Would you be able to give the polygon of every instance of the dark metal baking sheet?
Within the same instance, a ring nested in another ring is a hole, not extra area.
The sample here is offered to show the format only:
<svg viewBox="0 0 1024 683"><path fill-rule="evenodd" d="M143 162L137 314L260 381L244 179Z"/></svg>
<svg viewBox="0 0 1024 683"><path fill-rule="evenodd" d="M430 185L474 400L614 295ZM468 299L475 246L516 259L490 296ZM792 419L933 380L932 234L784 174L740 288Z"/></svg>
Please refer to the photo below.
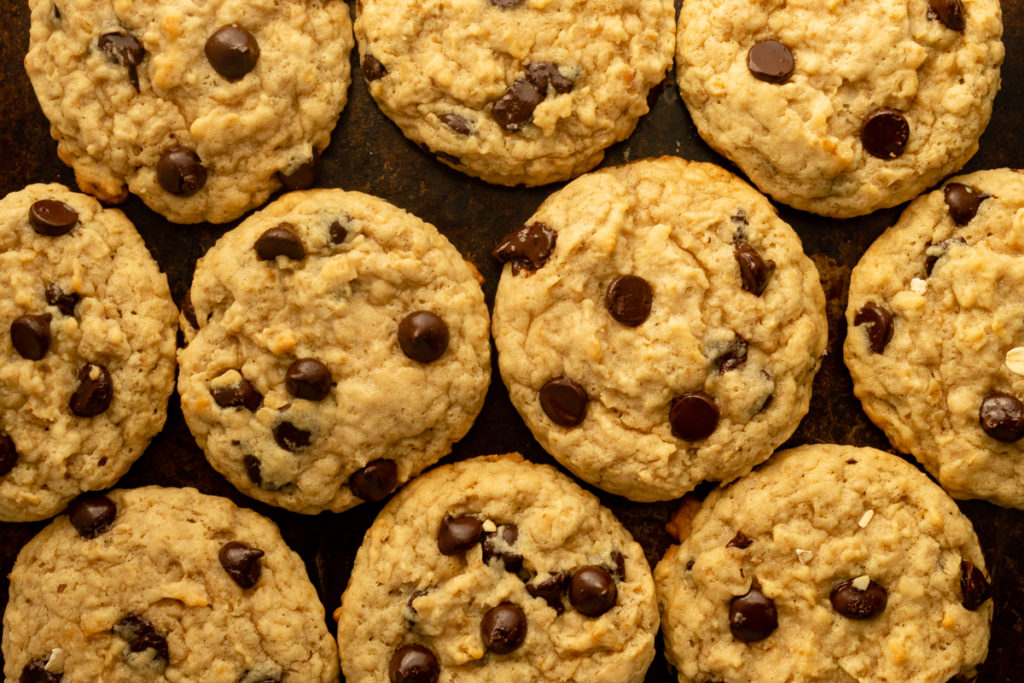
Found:
<svg viewBox="0 0 1024 683"><path fill-rule="evenodd" d="M402 136L370 99L353 55L354 82L348 103L324 155L319 185L367 192L384 198L436 225L482 273L488 305L492 304L500 269L488 254L502 235L528 218L544 198L562 184L530 189L491 186L444 167ZM185 426L176 395L171 397L167 425L118 486L192 485L207 493L225 495L276 520L288 542L303 558L329 615L338 605L357 547L381 505L365 504L350 512L310 517L289 513L245 498L209 467ZM828 220L780 206L780 214L797 229L821 274L828 300L829 350L815 383L811 411L789 443L834 442L889 448L885 437L867 420L853 396L850 378L842 365L843 313L850 269L872 240L897 218L901 207L846 221ZM4 0L0 36L0 195L34 182L60 182L74 187L73 173L57 159L56 148L21 65L28 43L28 11L24 0ZM995 611L989 655L978 681L1020 682L1018 663L1024 631L1024 512L999 508L983 502L969 501L959 504L976 525L992 577ZM1024 165L1024 2L1003 2L1007 56L994 114L979 151L966 170ZM667 154L728 165L699 139L673 84L669 82L630 139L611 148L603 165ZM123 206L168 276L174 296L179 301L190 282L196 259L231 225L171 225L132 196ZM483 413L446 462L480 454L518 450L534 461L553 462L537 445L510 404L495 365ZM676 504L638 504L595 491L643 545L653 565L672 541L663 528ZM6 605L7 575L21 546L43 527L44 523L0 524L0 608ZM660 651L647 676L648 683L673 682Z"/></svg>

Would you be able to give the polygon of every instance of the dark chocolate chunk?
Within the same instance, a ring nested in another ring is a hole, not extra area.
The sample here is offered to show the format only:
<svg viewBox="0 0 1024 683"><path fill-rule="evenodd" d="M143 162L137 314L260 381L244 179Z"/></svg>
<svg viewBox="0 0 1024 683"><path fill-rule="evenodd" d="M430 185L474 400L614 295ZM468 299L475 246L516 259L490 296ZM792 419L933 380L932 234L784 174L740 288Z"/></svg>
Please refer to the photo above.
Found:
<svg viewBox="0 0 1024 683"><path fill-rule="evenodd" d="M324 363L312 358L303 358L292 362L286 372L285 384L288 392L295 397L315 401L320 401L329 395L332 385L332 377L330 371Z"/></svg>
<svg viewBox="0 0 1024 683"><path fill-rule="evenodd" d="M371 462L351 475L348 482L355 496L367 501L376 502L381 500L394 490L398 483L398 470L397 465L393 460L379 459Z"/></svg>
<svg viewBox="0 0 1024 683"><path fill-rule="evenodd" d="M467 119L460 115L453 112L446 112L439 115L439 121L454 132L460 135L470 135L473 131L472 125Z"/></svg>
<svg viewBox="0 0 1024 683"><path fill-rule="evenodd" d="M627 326L636 327L646 320L650 314L653 294L650 286L643 278L633 275L621 275L611 282L606 291L605 304L614 319Z"/></svg>
<svg viewBox="0 0 1024 683"><path fill-rule="evenodd" d="M330 240L332 244L342 244L347 238L348 234L347 230L340 220L334 220L329 227Z"/></svg>
<svg viewBox="0 0 1024 683"><path fill-rule="evenodd" d="M130 614L123 618L115 625L113 630L116 635L127 641L130 651L134 653L144 651L148 649L153 649L158 659L162 660L165 665L169 660L168 644L165 636L156 630L152 623L140 615Z"/></svg>
<svg viewBox="0 0 1024 683"><path fill-rule="evenodd" d="M893 335L893 316L888 310L872 302L867 302L855 315L854 322L855 326L865 325L870 348L875 353L882 353Z"/></svg>
<svg viewBox="0 0 1024 683"><path fill-rule="evenodd" d="M512 231L506 235L492 252L492 257L501 262L511 263L514 276L521 270L534 271L544 266L554 250L557 238L557 233L542 222L535 222Z"/></svg>
<svg viewBox="0 0 1024 683"><path fill-rule="evenodd" d="M282 421L272 429L276 443L283 449L294 452L308 446L311 442L311 432L297 427L289 421Z"/></svg>
<svg viewBox="0 0 1024 683"><path fill-rule="evenodd" d="M537 87L525 79L516 79L501 98L494 102L492 109L492 115L496 122L505 130L514 131L519 129L532 118L532 114L543 98Z"/></svg>
<svg viewBox="0 0 1024 683"><path fill-rule="evenodd" d="M615 582L610 573L603 568L591 565L580 568L574 572L569 584L569 600L575 609L586 616L595 617L600 616L615 606L617 599L617 590Z"/></svg>
<svg viewBox="0 0 1024 683"><path fill-rule="evenodd" d="M484 533L482 540L482 562L489 565L491 558L498 557L503 563L506 571L517 573L522 569L523 557L514 549L518 539L518 527L514 524L504 524L498 526L497 532Z"/></svg>
<svg viewBox="0 0 1024 683"><path fill-rule="evenodd" d="M865 590L860 590L854 586L854 579L848 579L836 585L830 592L830 601L834 609L847 618L859 620L870 619L882 613L887 605L887 593L886 588L871 580Z"/></svg>
<svg viewBox="0 0 1024 683"><path fill-rule="evenodd" d="M12 438L6 433L0 430L0 477L4 476L12 470L16 464L19 456Z"/></svg>
<svg viewBox="0 0 1024 683"><path fill-rule="evenodd" d="M41 235L50 236L60 236L66 234L77 224L79 215L72 207L60 201L52 199L45 199L34 202L31 206L29 212L29 221L35 232Z"/></svg>
<svg viewBox="0 0 1024 683"><path fill-rule="evenodd" d="M479 542L483 534L482 524L475 516L461 516L456 518L446 515L442 520L437 537L439 550L443 555L451 555L462 554Z"/></svg>
<svg viewBox="0 0 1024 683"><path fill-rule="evenodd" d="M550 380L541 387L539 394L540 404L545 414L555 423L565 427L573 427L579 425L585 417L587 409L588 396L584 389L576 382L566 377L559 377Z"/></svg>
<svg viewBox="0 0 1024 683"><path fill-rule="evenodd" d="M306 251L300 238L293 226L287 223L282 223L277 226L264 231L256 241L254 247L260 260L273 260L278 256L284 256L296 260L303 260L306 256Z"/></svg>
<svg viewBox="0 0 1024 683"><path fill-rule="evenodd" d="M679 438L690 441L696 441L706 438L716 429L720 415L719 410L713 398L703 391L692 391L684 394L673 401L670 409L670 422L673 435Z"/></svg>
<svg viewBox="0 0 1024 683"><path fill-rule="evenodd" d="M111 377L107 369L102 365L94 363L87 363L76 373L79 385L71 397L69 404L73 414L80 417L92 417L102 413L108 409L113 397L113 390Z"/></svg>
<svg viewBox="0 0 1024 683"><path fill-rule="evenodd" d="M945 203L955 224L959 226L967 225L976 215L982 202L991 196L976 188L959 183L948 183L943 190Z"/></svg>
<svg viewBox="0 0 1024 683"><path fill-rule="evenodd" d="M979 421L982 428L990 437L1003 442L1012 443L1024 438L1024 403L1014 396L1000 392L994 392L986 396L979 409Z"/></svg>
<svg viewBox="0 0 1024 683"><path fill-rule="evenodd" d="M544 599L550 607L560 614L565 610L562 596L566 589L569 579L568 575L562 571L557 571L552 573L549 577L535 584L526 584L526 590L530 596Z"/></svg>
<svg viewBox="0 0 1024 683"><path fill-rule="evenodd" d="M542 96L546 94L549 85L559 94L569 93L574 87L573 81L563 76L555 64L550 62L534 62L526 65L525 70L526 79L535 86Z"/></svg>
<svg viewBox="0 0 1024 683"><path fill-rule="evenodd" d="M505 602L487 611L481 622L481 635L488 650L498 654L507 654L518 648L523 642L526 636L527 624L525 613L519 606L511 603Z"/></svg>
<svg viewBox="0 0 1024 683"><path fill-rule="evenodd" d="M286 189L291 191L307 189L314 185L320 172L320 157L318 153L314 151L313 157L299 166L289 174L279 170L275 175L277 179Z"/></svg>
<svg viewBox="0 0 1024 683"><path fill-rule="evenodd" d="M68 509L69 519L71 523L83 538L91 539L106 531L112 524L116 518L117 510L115 503L102 494L90 493L81 496L71 503Z"/></svg>
<svg viewBox="0 0 1024 683"><path fill-rule="evenodd" d="M726 547L733 547L741 549L746 549L754 542L746 536L742 531L737 531L733 538L727 543Z"/></svg>
<svg viewBox="0 0 1024 683"><path fill-rule="evenodd" d="M102 35L98 41L98 46L108 59L120 64L128 69L129 79L136 91L140 92L140 84L138 74L138 68L147 53L136 38L130 35L115 32Z"/></svg>
<svg viewBox="0 0 1024 683"><path fill-rule="evenodd" d="M976 610L987 600L991 597L991 587L983 572L969 561L963 560L961 564L961 577L960 584L962 595L962 603L965 608L972 611Z"/></svg>
<svg viewBox="0 0 1024 683"><path fill-rule="evenodd" d="M719 374L735 369L747 361L748 344L745 339L737 335L722 352L713 360L712 364Z"/></svg>
<svg viewBox="0 0 1024 683"><path fill-rule="evenodd" d="M948 252L950 246L954 244L966 245L967 241L960 237L955 237L940 241L937 245L929 244L926 250L925 263L925 271L926 277L930 277L938 260Z"/></svg>
<svg viewBox="0 0 1024 683"><path fill-rule="evenodd" d="M223 545L218 554L219 560L222 566L234 582L242 588L247 589L253 587L260 578L262 567L260 559L265 554L263 550L249 546L240 542L232 541Z"/></svg>
<svg viewBox="0 0 1024 683"><path fill-rule="evenodd" d="M180 196L190 196L199 191L205 184L207 177L207 172L195 151L179 144L166 149L162 154L157 164L157 179L160 186L169 193Z"/></svg>
<svg viewBox="0 0 1024 683"><path fill-rule="evenodd" d="M251 455L246 455L243 459L243 465L246 471L246 473L251 482L257 486L262 487L263 481L262 482L261 465L259 459Z"/></svg>
<svg viewBox="0 0 1024 683"><path fill-rule="evenodd" d="M420 645L404 645L394 652L390 660L388 670L390 683L437 683L440 672L439 665L435 655L427 648Z"/></svg>
<svg viewBox="0 0 1024 683"><path fill-rule="evenodd" d="M749 643L759 641L768 637L778 627L777 614L774 601L766 596L755 584L746 595L733 597L730 602L729 613L730 629L734 637L741 641Z"/></svg>
<svg viewBox="0 0 1024 683"><path fill-rule="evenodd" d="M375 57L371 53L366 53L363 57L361 63L361 68L365 79L370 82L383 78L388 72L385 66Z"/></svg>
<svg viewBox="0 0 1024 683"><path fill-rule="evenodd" d="M24 668L19 678L19 683L57 683L62 680L62 675L49 672L45 667L49 658L33 658Z"/></svg>
<svg viewBox="0 0 1024 683"><path fill-rule="evenodd" d="M12 344L15 349L23 358L34 361L42 359L50 348L50 323L53 317L47 313L35 315L21 315L11 323L10 330Z"/></svg>
<svg viewBox="0 0 1024 683"><path fill-rule="evenodd" d="M946 26L953 31L963 32L965 28L965 24L964 9L961 0L929 0L929 10L928 14L929 18L937 18Z"/></svg>
<svg viewBox="0 0 1024 683"><path fill-rule="evenodd" d="M400 323L398 329L398 338L399 344L404 354L411 359L423 363L430 363L441 357L447 349L449 341L449 329L445 321L439 316L429 311L421 310L407 315Z"/></svg>
<svg viewBox="0 0 1024 683"><path fill-rule="evenodd" d="M73 293L66 293L55 283L48 283L45 288L45 297L48 304L56 306L60 312L66 316L73 316L76 306L80 299L80 295Z"/></svg>
<svg viewBox="0 0 1024 683"><path fill-rule="evenodd" d="M749 49L747 62L749 71L759 80L779 84L786 82L791 76L795 67L793 55L790 49L776 40L765 40L759 42Z"/></svg>
<svg viewBox="0 0 1024 683"><path fill-rule="evenodd" d="M222 407L245 407L251 412L255 412L262 403L263 397L248 380L242 377L237 384L216 387L211 389L211 394L217 404Z"/></svg>
<svg viewBox="0 0 1024 683"><path fill-rule="evenodd" d="M899 157L903 152L909 139L910 129L908 122L902 112L886 108L881 108L871 113L863 127L861 133L861 139L864 149L873 156L883 159L890 160Z"/></svg>
<svg viewBox="0 0 1024 683"><path fill-rule="evenodd" d="M236 24L232 24L219 29L210 36L206 42L204 50L206 56L212 67L222 76L231 81L239 80L254 68L258 60L260 53L259 46L254 36L246 29Z"/></svg>
<svg viewBox="0 0 1024 683"><path fill-rule="evenodd" d="M774 262L764 260L755 248L744 240L738 239L734 241L734 256L739 266L742 288L747 291L759 296L763 294L775 270Z"/></svg>

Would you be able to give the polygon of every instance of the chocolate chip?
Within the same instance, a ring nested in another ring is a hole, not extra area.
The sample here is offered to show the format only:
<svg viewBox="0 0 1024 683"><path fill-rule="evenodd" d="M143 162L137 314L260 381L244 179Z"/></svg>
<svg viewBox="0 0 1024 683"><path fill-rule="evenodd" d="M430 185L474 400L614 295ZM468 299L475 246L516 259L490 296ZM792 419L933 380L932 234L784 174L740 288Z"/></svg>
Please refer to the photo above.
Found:
<svg viewBox="0 0 1024 683"><path fill-rule="evenodd" d="M19 456L12 438L6 433L0 430L0 477L6 475L13 469L17 462Z"/></svg>
<svg viewBox="0 0 1024 683"><path fill-rule="evenodd" d="M748 225L748 215L745 209L739 207L734 214L730 218L732 223L737 226L737 238L742 240L745 233L745 229Z"/></svg>
<svg viewBox="0 0 1024 683"><path fill-rule="evenodd" d="M262 403L263 397L247 379L241 378L238 383L226 386L219 386L211 389L211 394L217 404L222 407L245 407L251 412L255 412Z"/></svg>
<svg viewBox="0 0 1024 683"><path fill-rule="evenodd" d="M336 220L331 223L329 230L330 240L332 244L338 245L344 243L349 233L340 220Z"/></svg>
<svg viewBox="0 0 1024 683"><path fill-rule="evenodd" d="M750 71L757 79L768 82L778 84L786 82L792 75L795 65L793 55L790 49L776 40L764 40L756 44L749 50L747 62Z"/></svg>
<svg viewBox="0 0 1024 683"><path fill-rule="evenodd" d="M256 241L254 247L260 260L273 260L278 256L285 256L294 260L303 260L306 256L306 251L300 238L291 224L282 223L277 226L264 231Z"/></svg>
<svg viewBox="0 0 1024 683"><path fill-rule="evenodd" d="M240 542L232 541L223 545L218 554L219 560L222 566L234 582L242 588L247 589L253 587L260 578L262 567L260 559L265 554L263 550L249 546Z"/></svg>
<svg viewBox="0 0 1024 683"><path fill-rule="evenodd" d="M603 568L591 565L581 568L574 572L569 585L569 600L575 609L586 616L595 617L600 616L615 606L617 599L617 590L613 576Z"/></svg>
<svg viewBox="0 0 1024 683"><path fill-rule="evenodd" d="M243 459L243 465L246 471L246 473L251 482L256 485L262 487L263 482L261 472L261 463L257 457L250 455L246 455Z"/></svg>
<svg viewBox="0 0 1024 683"><path fill-rule="evenodd" d="M454 555L464 553L480 541L483 533L482 523L476 518L472 516L461 516L456 518L446 515L442 520L437 537L439 550L443 555Z"/></svg>
<svg viewBox="0 0 1024 683"><path fill-rule="evenodd" d="M60 312L66 316L73 316L76 306L80 299L80 295L73 293L66 293L55 283L48 283L45 288L45 298L48 304L56 306Z"/></svg>
<svg viewBox="0 0 1024 683"><path fill-rule="evenodd" d="M435 655L428 648L418 645L404 645L394 652L390 660L388 670L391 683L437 683L440 672L439 665Z"/></svg>
<svg viewBox="0 0 1024 683"><path fill-rule="evenodd" d="M542 222L535 222L508 233L492 252L492 257L503 263L508 262L512 264L513 275L517 274L521 270L535 271L545 265L555 248L557 237L557 233Z"/></svg>
<svg viewBox="0 0 1024 683"><path fill-rule="evenodd" d="M960 584L962 595L962 603L965 608L972 611L976 610L987 600L991 597L991 587L983 572L969 561L963 560L961 564L961 577Z"/></svg>
<svg viewBox="0 0 1024 683"><path fill-rule="evenodd" d="M33 203L29 210L29 223L37 234L48 236L60 236L69 232L78 222L79 214L69 205L54 199L43 199Z"/></svg>
<svg viewBox="0 0 1024 683"><path fill-rule="evenodd" d="M505 9L515 7L521 4L525 0L490 0L491 4L497 7Z"/></svg>
<svg viewBox="0 0 1024 683"><path fill-rule="evenodd" d="M742 531L737 531L734 537L727 543L726 547L733 547L741 549L746 549L754 542L746 536Z"/></svg>
<svg viewBox="0 0 1024 683"><path fill-rule="evenodd" d="M397 465L393 460L379 459L371 462L351 475L348 482L354 495L366 501L375 502L382 500L396 488L398 481L398 470Z"/></svg>
<svg viewBox="0 0 1024 683"><path fill-rule="evenodd" d="M465 118L458 114L451 112L446 112L439 115L439 121L454 132L460 135L470 135L473 131L471 123Z"/></svg>
<svg viewBox="0 0 1024 683"><path fill-rule="evenodd" d="M632 275L621 275L611 282L606 291L605 304L614 319L627 326L636 327L646 320L650 314L653 296L651 287L643 278Z"/></svg>
<svg viewBox="0 0 1024 683"><path fill-rule="evenodd" d="M949 183L943 188L944 200L948 208L951 217L956 225L961 226L967 225L976 215L982 202L991 196L976 188L959 183Z"/></svg>
<svg viewBox="0 0 1024 683"><path fill-rule="evenodd" d="M21 315L11 323L10 330L12 344L15 349L23 358L34 361L42 359L50 348L50 323L53 317L47 313L36 315Z"/></svg>
<svg viewBox="0 0 1024 683"><path fill-rule="evenodd" d="M62 680L62 675L53 673L46 670L46 665L49 658L34 658L24 668L19 678L19 683L57 683Z"/></svg>
<svg viewBox="0 0 1024 683"><path fill-rule="evenodd" d="M749 592L742 596L733 597L730 602L729 613L730 629L734 637L741 641L749 643L766 639L778 626L776 607L773 600L769 598L756 586L752 586Z"/></svg>
<svg viewBox="0 0 1024 683"><path fill-rule="evenodd" d="M131 614L123 618L115 625L113 630L116 635L128 642L129 650L134 653L142 652L148 649L154 650L156 657L166 664L169 660L168 644L165 636L159 632L148 620L139 615Z"/></svg>
<svg viewBox="0 0 1024 683"><path fill-rule="evenodd" d="M254 68L260 55L259 46L254 36L246 29L235 24L221 27L206 40L204 51L206 56L211 65L219 74L232 81L240 79Z"/></svg>
<svg viewBox="0 0 1024 683"><path fill-rule="evenodd" d="M624 556L620 551L616 550L611 552L611 556L614 566L612 572L613 577L618 581L625 581L626 577L626 565Z"/></svg>
<svg viewBox="0 0 1024 683"><path fill-rule="evenodd" d="M411 359L423 363L429 363L440 358L448 347L449 339L449 328L441 317L429 311L420 310L407 315L400 323L398 329L398 338L399 344L404 354Z"/></svg>
<svg viewBox="0 0 1024 683"><path fill-rule="evenodd" d="M545 95L549 85L554 89L556 93L563 94L570 92L574 86L573 81L563 76L555 64L550 62L534 62L526 65L525 70L526 79L535 86L541 95Z"/></svg>
<svg viewBox="0 0 1024 683"><path fill-rule="evenodd" d="M555 423L565 427L573 427L579 425L586 416L588 396L583 388L576 382L566 377L559 377L550 380L543 385L539 393L540 404L545 414Z"/></svg>
<svg viewBox="0 0 1024 683"><path fill-rule="evenodd" d="M938 260L948 252L950 246L954 244L966 245L967 241L960 237L955 237L940 241L937 245L929 244L926 250L925 263L925 273L927 278L931 275Z"/></svg>
<svg viewBox="0 0 1024 683"><path fill-rule="evenodd" d="M136 91L140 92L140 86L137 67L142 61L147 53L136 38L130 35L115 32L102 35L98 41L98 47L110 60L118 63L127 68L129 73L129 79Z"/></svg>
<svg viewBox="0 0 1024 683"><path fill-rule="evenodd" d="M311 442L311 432L299 428L290 422L286 421L282 421L272 429L276 443L283 449L294 452L308 446Z"/></svg>
<svg viewBox="0 0 1024 683"><path fill-rule="evenodd" d="M830 602L835 610L849 619L862 620L873 618L883 612L887 604L887 590L875 581L870 581L865 590L860 590L854 586L855 579L848 579L836 585L830 592Z"/></svg>
<svg viewBox="0 0 1024 683"><path fill-rule="evenodd" d="M83 538L91 539L106 531L112 524L116 518L117 510L115 503L102 494L91 493L83 495L73 501L68 510L69 520Z"/></svg>
<svg viewBox="0 0 1024 683"><path fill-rule="evenodd" d="M872 302L868 302L855 314L854 325L858 326L865 325L868 337L869 345L873 353L882 353L893 336L893 316L888 310Z"/></svg>
<svg viewBox="0 0 1024 683"><path fill-rule="evenodd" d="M376 58L371 53L366 53L363 57L361 63L361 68L366 81L371 82L383 78L388 72L385 66Z"/></svg>
<svg viewBox="0 0 1024 683"><path fill-rule="evenodd" d="M109 372L103 365L92 363L87 363L76 373L79 385L70 399L70 411L78 417L93 417L106 411L112 401L113 393L112 381Z"/></svg>
<svg viewBox="0 0 1024 683"><path fill-rule="evenodd" d="M503 129L511 131L517 130L530 120L535 109L541 102L543 98L537 87L525 79L516 79L501 98L494 102L492 109L492 115L495 120Z"/></svg>
<svg viewBox="0 0 1024 683"><path fill-rule="evenodd" d="M720 354L714 358L712 365L720 375L734 369L745 363L747 359L748 345L744 338L736 336Z"/></svg>
<svg viewBox="0 0 1024 683"><path fill-rule="evenodd" d="M330 371L324 363L312 358L303 358L292 362L286 372L285 385L289 393L295 397L315 401L320 401L329 395L332 385L332 379Z"/></svg>
<svg viewBox="0 0 1024 683"><path fill-rule="evenodd" d="M481 635L488 650L498 654L507 654L518 648L525 640L527 628L527 623L524 611L517 605L505 602L487 611L481 622Z"/></svg>
<svg viewBox="0 0 1024 683"><path fill-rule="evenodd" d="M679 438L690 441L696 441L706 438L716 429L720 415L719 410L713 398L703 391L692 391L684 394L673 401L670 410L670 422L673 435Z"/></svg>
<svg viewBox="0 0 1024 683"><path fill-rule="evenodd" d="M1011 443L1020 440L1024 435L1024 403L1014 396L1000 392L992 392L982 401L979 412L979 421L982 428L990 437L1003 442Z"/></svg>
<svg viewBox="0 0 1024 683"><path fill-rule="evenodd" d="M518 539L518 527L514 524L504 524L499 526L496 532L485 533L482 539L482 561L485 565L490 563L491 558L497 557L502 561L506 572L518 573L522 569L523 556L514 550Z"/></svg>
<svg viewBox="0 0 1024 683"><path fill-rule="evenodd" d="M897 158L903 153L909 137L910 131L909 124L901 111L885 108L874 111L868 118L861 131L861 139L864 149L874 156L883 159L889 160Z"/></svg>
<svg viewBox="0 0 1024 683"><path fill-rule="evenodd" d="M172 194L180 196L190 196L199 191L205 184L207 177L207 172L195 151L183 146L177 145L167 149L162 153L157 165L156 173L158 182L163 189Z"/></svg>
<svg viewBox="0 0 1024 683"><path fill-rule="evenodd" d="M929 18L937 18L946 26L954 31L963 32L965 28L965 19L963 6L961 0L929 0L929 10L928 14Z"/></svg>
<svg viewBox="0 0 1024 683"><path fill-rule="evenodd" d="M765 261L758 252L750 244L743 240L737 239L734 243L734 256L739 266L742 286L743 289L758 296L762 296L775 269L775 264L771 261Z"/></svg>
<svg viewBox="0 0 1024 683"><path fill-rule="evenodd" d="M307 189L315 184L320 171L321 162L319 154L314 151L313 157L299 166L290 173L279 171L275 174L277 178L286 189L291 191Z"/></svg>
<svg viewBox="0 0 1024 683"><path fill-rule="evenodd" d="M534 584L526 584L526 590L530 596L544 599L548 605L552 608L559 614L565 611L562 596L570 579L564 571L557 571L552 573L549 577L538 583Z"/></svg>

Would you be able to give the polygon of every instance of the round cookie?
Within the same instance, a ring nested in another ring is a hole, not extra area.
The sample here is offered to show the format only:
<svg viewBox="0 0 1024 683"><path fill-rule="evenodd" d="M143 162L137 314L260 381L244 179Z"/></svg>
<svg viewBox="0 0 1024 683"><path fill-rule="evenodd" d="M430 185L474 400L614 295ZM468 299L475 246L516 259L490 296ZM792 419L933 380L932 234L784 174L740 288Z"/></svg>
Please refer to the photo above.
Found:
<svg viewBox="0 0 1024 683"><path fill-rule="evenodd" d="M327 147L331 132L346 101L350 75L349 54L353 44L348 6L339 0L185 0L171 3L158 0L31 0L31 38L25 66L57 144L59 157L74 169L78 186L106 202L120 202L132 191L150 207L176 223L227 222L258 205L282 185L290 189L309 187L314 182L320 153Z"/></svg>
<svg viewBox="0 0 1024 683"><path fill-rule="evenodd" d="M337 650L325 624L324 611L300 557L286 546L275 524L252 511L239 508L225 498L205 495L191 488L148 487L83 497L21 549L10 576L10 599L4 616L3 643L6 680L79 682L176 681L227 681L245 683L336 681L338 676Z"/></svg>
<svg viewBox="0 0 1024 683"><path fill-rule="evenodd" d="M102 208L96 200L56 184L35 184L0 199L0 521L40 520L60 512L79 492L107 488L119 479L140 455L165 422L167 401L174 385L175 321L177 314L166 280L133 225L120 211Z"/></svg>
<svg viewBox="0 0 1024 683"><path fill-rule="evenodd" d="M611 0L599 4L582 0L358 0L355 25L361 65L370 93L386 115L411 139L448 166L491 183L534 186L575 177L599 164L607 147L628 137L649 107L646 99L651 88L662 81L672 62L675 39L674 10L672 0Z"/></svg>
<svg viewBox="0 0 1024 683"><path fill-rule="evenodd" d="M655 570L667 659L678 668L678 681L737 683L752 681L947 681L961 674L969 680L986 655L993 606L981 551L971 523L944 492L910 464L881 450L816 444L781 452L758 470L727 487L714 490L699 509L681 545L671 547Z"/></svg>
<svg viewBox="0 0 1024 683"><path fill-rule="evenodd" d="M843 352L854 381L854 391L871 420L883 430L896 448L912 454L957 498L983 498L1000 505L1024 509L1024 306L1019 293L1024 290L1024 172L1005 169L976 172L949 180L944 187L913 201L896 223L872 244L852 272L847 316L848 332Z"/></svg>
<svg viewBox="0 0 1024 683"><path fill-rule="evenodd" d="M824 297L816 269L803 252L799 238L762 195L717 166L665 157L598 171L578 179L548 198L524 227L510 233L495 250L495 256L506 261L496 295L493 326L502 377L515 407L542 446L576 475L605 490L642 502L678 498L704 480L730 480L751 470L791 435L809 408L812 381L827 343Z"/></svg>
<svg viewBox="0 0 1024 683"><path fill-rule="evenodd" d="M489 318L475 270L434 227L378 198L339 189L288 193L225 234L198 263L181 320L188 346L179 352L179 387L184 418L212 465L245 494L297 512L343 511L365 500L376 501L441 457L467 432L482 406L490 377Z"/></svg>
<svg viewBox="0 0 1024 683"><path fill-rule="evenodd" d="M989 121L1004 54L999 0L838 0L832 3L731 0L685 0L678 23L677 76L681 94L702 138L737 165L764 193L796 208L839 219L903 203L963 166L978 149L978 140Z"/></svg>
<svg viewBox="0 0 1024 683"><path fill-rule="evenodd" d="M597 499L551 467L528 463L517 454L480 457L437 468L408 484L380 513L361 545L337 617L342 668L347 682L416 681L476 682L531 681L538 683L640 683L653 657L658 621L653 580L641 547Z"/></svg>

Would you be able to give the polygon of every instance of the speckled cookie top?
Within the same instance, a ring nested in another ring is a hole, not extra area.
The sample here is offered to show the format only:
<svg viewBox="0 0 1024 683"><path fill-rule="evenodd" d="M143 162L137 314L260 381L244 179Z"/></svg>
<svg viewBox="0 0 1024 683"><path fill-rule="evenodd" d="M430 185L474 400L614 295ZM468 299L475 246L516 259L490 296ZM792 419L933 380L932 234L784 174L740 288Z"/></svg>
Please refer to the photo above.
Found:
<svg viewBox="0 0 1024 683"><path fill-rule="evenodd" d="M742 169L760 189L788 205L827 216L844 217L860 215L905 202L964 164L978 149L978 139L989 121L1003 57L1001 12L998 0L837 0L828 4L812 0L685 0L679 20L677 73L681 94L703 139Z"/></svg>
<svg viewBox="0 0 1024 683"><path fill-rule="evenodd" d="M109 487L130 467L165 422L167 400L173 388L176 314L166 280L130 221L119 210L103 209L96 200L56 184L36 184L0 199L0 520L23 521L42 519L59 512L78 492Z"/></svg>
<svg viewBox="0 0 1024 683"><path fill-rule="evenodd" d="M182 323L188 345L179 352L179 387L185 419L211 464L248 496L298 512L342 511L364 500L381 500L394 488L449 452L452 443L466 434L483 403L490 376L487 309L473 269L436 228L382 200L356 192L313 190L285 195L223 236L197 265Z"/></svg>
<svg viewBox="0 0 1024 683"><path fill-rule="evenodd" d="M655 571L668 659L677 667L680 681L736 683L761 680L812 681L946 681L960 674L970 676L986 655L992 606L982 553L970 522L939 487L908 463L895 456L872 449L817 444L779 453L761 468L724 489L716 489L705 500L681 545L671 548Z"/></svg>
<svg viewBox="0 0 1024 683"><path fill-rule="evenodd" d="M663 79L671 64L676 35L672 0L610 0L600 3L572 0L361 0L357 5L356 33L363 73L373 97L404 134L451 167L493 183L537 185L573 177L597 165L609 145L627 137L647 110L647 92Z"/></svg>
<svg viewBox="0 0 1024 683"><path fill-rule="evenodd" d="M766 459L794 430L808 408L812 380L827 341L824 299L817 272L792 229L780 220L765 197L717 166L664 156L584 175L550 197L521 229L511 232L494 252L506 262L496 296L493 325L501 373L516 408L543 447L578 476L606 490L640 501L663 500L680 496L704 480L731 480Z"/></svg>
<svg viewBox="0 0 1024 683"><path fill-rule="evenodd" d="M314 180L317 155L328 146L330 133L346 101L350 76L349 53L353 44L348 6L339 0L185 0L177 2L154 0L29 0L32 16L31 41L25 64L63 161L74 168L79 186L105 201L122 201L130 191L168 219L178 223L225 222L264 202L282 183L289 188L308 187Z"/></svg>
<svg viewBox="0 0 1024 683"><path fill-rule="evenodd" d="M514 454L476 458L441 467L414 480L385 507L365 537L337 615L342 668L349 683L413 680L396 675L417 666L435 671L434 678L418 678L449 683L520 681L554 682L640 683L652 659L658 619L650 570L639 545L596 498L550 467L531 464Z"/></svg>
<svg viewBox="0 0 1024 683"><path fill-rule="evenodd" d="M59 681L66 683L148 681L218 681L242 683L337 681L338 669L336 649L325 623L323 610L299 556L287 548L274 523L223 498L201 494L194 489L147 487L82 498L25 546L12 569L10 600L4 617L3 644L6 680Z"/></svg>
<svg viewBox="0 0 1024 683"><path fill-rule="evenodd" d="M881 427L896 447L915 456L956 497L987 499L1005 506L1024 508L1024 300L1024 172L1003 169L977 172L951 179L941 188L912 202L896 224L871 245L852 273L847 319L849 330L844 350L856 393L870 418Z"/></svg>

